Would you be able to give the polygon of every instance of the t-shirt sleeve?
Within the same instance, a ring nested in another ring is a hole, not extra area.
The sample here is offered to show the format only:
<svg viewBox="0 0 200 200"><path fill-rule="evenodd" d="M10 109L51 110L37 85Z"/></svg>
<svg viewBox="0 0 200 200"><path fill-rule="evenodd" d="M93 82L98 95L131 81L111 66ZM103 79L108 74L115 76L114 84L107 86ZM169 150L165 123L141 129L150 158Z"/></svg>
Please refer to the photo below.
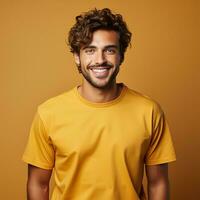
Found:
<svg viewBox="0 0 200 200"><path fill-rule="evenodd" d="M162 110L159 105L155 105L152 115L152 126L151 130L152 130L150 142L145 158L145 164L148 165L153 165L171 162L176 160L176 157L174 148L171 135L168 124L165 118L165 116Z"/></svg>
<svg viewBox="0 0 200 200"><path fill-rule="evenodd" d="M28 142L26 146L25 151L23 155L22 160L27 163L44 169L52 169L54 165L54 149L50 139L48 136L47 130L41 117L38 111L37 112L32 123L29 136Z"/></svg>

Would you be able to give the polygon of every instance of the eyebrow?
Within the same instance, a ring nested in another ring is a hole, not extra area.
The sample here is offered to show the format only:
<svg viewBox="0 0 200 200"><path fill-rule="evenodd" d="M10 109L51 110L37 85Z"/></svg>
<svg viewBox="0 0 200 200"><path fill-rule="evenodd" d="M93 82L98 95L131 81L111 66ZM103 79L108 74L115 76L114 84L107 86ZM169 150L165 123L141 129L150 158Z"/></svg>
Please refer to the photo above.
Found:
<svg viewBox="0 0 200 200"><path fill-rule="evenodd" d="M115 48L117 49L120 48L116 45L108 45L104 47L104 49L111 48ZM89 48L97 48L97 47L93 45L89 45L84 47L83 46L83 50Z"/></svg>
<svg viewBox="0 0 200 200"><path fill-rule="evenodd" d="M115 49L119 48L117 45L109 45L104 48L117 48Z"/></svg>
<svg viewBox="0 0 200 200"><path fill-rule="evenodd" d="M83 50L89 48L96 48L96 46L90 45L85 45L87 46L83 47Z"/></svg>

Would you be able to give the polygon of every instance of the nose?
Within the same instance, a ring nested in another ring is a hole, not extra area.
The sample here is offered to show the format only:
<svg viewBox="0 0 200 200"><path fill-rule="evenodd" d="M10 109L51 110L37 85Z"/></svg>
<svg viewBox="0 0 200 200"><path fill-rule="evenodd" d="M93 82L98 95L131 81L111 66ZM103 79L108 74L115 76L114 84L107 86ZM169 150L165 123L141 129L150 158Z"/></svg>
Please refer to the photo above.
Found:
<svg viewBox="0 0 200 200"><path fill-rule="evenodd" d="M106 60L104 53L102 50L99 50L96 55L96 61L95 59L96 64L101 64L105 62Z"/></svg>

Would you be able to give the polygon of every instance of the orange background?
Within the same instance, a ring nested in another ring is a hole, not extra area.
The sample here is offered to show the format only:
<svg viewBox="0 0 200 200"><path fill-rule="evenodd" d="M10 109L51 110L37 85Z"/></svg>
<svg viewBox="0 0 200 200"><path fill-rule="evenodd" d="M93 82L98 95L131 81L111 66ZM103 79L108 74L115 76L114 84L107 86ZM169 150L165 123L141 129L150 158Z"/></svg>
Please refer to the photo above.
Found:
<svg viewBox="0 0 200 200"><path fill-rule="evenodd" d="M200 25L198 0L171 0L167 1L157 0L148 1L140 0L126 0L122 1L110 0L92 1L87 0L81 1L54 0L42 1L12 1L0 0L0 63L1 71L0 75L1 97L1 125L0 156L1 160L0 171L0 199L9 200L25 199L26 172L26 165L20 160L28 137L29 130L37 105L49 98L63 92L80 83L81 78L76 69L73 58L65 43L65 39L70 28L74 22L74 17L82 12L95 7L99 8L108 7L122 14L133 34L132 46L127 53L117 81L124 82L130 87L154 98L161 104L167 116L173 135L178 161L170 165L171 195L173 200L182 200L197 199L200 195L199 189L200 181L200 161L199 157L200 135L199 121L200 111L200 68L199 47Z"/></svg>

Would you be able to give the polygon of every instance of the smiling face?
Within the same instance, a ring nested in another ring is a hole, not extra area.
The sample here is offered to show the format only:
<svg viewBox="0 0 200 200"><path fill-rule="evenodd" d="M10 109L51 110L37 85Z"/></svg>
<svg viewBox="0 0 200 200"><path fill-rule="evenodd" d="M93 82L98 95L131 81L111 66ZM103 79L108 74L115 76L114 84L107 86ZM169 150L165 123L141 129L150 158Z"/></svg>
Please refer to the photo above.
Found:
<svg viewBox="0 0 200 200"><path fill-rule="evenodd" d="M80 49L80 53L79 55L75 54L75 63L81 67L81 72L84 78L83 83L85 85L89 84L94 87L97 88L106 88L110 87L114 84L116 83L116 77L119 71L120 61L119 35L117 32L108 30L98 30L93 33L93 35L92 42L88 45L84 46Z"/></svg>

